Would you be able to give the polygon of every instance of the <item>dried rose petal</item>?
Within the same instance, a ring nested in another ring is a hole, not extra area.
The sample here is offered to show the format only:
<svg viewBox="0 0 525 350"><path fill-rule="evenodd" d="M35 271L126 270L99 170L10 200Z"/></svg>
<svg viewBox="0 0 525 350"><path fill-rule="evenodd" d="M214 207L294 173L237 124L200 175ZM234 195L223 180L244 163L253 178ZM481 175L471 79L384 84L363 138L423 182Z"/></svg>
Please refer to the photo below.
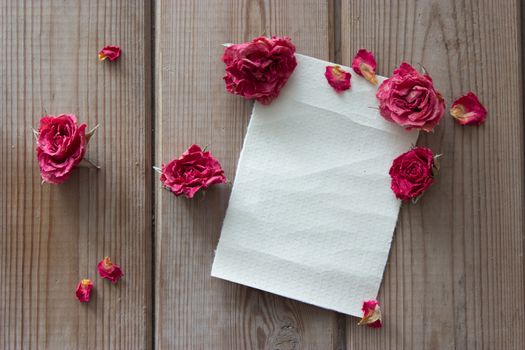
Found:
<svg viewBox="0 0 525 350"><path fill-rule="evenodd" d="M363 303L362 310L364 314L362 318L357 325L366 325L372 328L382 328L381 315L381 310L379 304L376 300L368 300Z"/></svg>
<svg viewBox="0 0 525 350"><path fill-rule="evenodd" d="M109 59L110 61L114 61L120 56L121 52L121 50L119 46L113 46L109 45L111 46L106 46L101 50L99 51L98 56L99 60L102 61Z"/></svg>
<svg viewBox="0 0 525 350"><path fill-rule="evenodd" d="M376 71L376 62L373 54L365 49L360 49L354 58L352 63L352 67L357 74L364 77L366 80L375 85L377 84Z"/></svg>
<svg viewBox="0 0 525 350"><path fill-rule="evenodd" d="M93 282L89 279L82 279L79 283L77 287L75 292L77 299L81 302L88 302L90 301L90 297L93 287Z"/></svg>
<svg viewBox="0 0 525 350"><path fill-rule="evenodd" d="M462 96L455 101L454 102L450 110L450 113L455 120L461 125L480 125L486 120L487 111L481 103L476 95L469 91L466 95Z"/></svg>
<svg viewBox="0 0 525 350"><path fill-rule="evenodd" d="M120 267L112 262L109 257L105 256L97 265L98 271L101 277L109 280L114 283L118 282L119 279L124 275Z"/></svg>
<svg viewBox="0 0 525 350"><path fill-rule="evenodd" d="M351 74L345 71L338 65L332 66L326 66L325 76L329 84L339 93L350 88L351 84L350 83Z"/></svg>

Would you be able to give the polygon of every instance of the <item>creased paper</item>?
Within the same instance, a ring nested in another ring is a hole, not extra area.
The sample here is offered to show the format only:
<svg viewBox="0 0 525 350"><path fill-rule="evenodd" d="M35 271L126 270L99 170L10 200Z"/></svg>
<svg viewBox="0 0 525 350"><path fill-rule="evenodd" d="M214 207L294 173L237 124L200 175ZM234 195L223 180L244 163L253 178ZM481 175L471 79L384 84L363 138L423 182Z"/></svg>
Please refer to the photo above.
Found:
<svg viewBox="0 0 525 350"><path fill-rule="evenodd" d="M409 132L394 124L386 121L379 115L375 95L377 88L346 67L342 68L352 73L350 89L338 95L329 85L324 77L325 67L331 63L297 54L298 66L277 100L267 106L255 103L242 150L231 196L212 270L213 276L351 315L361 316L362 302L377 296L397 219L400 205L391 190L388 172L394 158L414 145L418 136L417 130ZM386 78L378 77L380 83Z"/></svg>

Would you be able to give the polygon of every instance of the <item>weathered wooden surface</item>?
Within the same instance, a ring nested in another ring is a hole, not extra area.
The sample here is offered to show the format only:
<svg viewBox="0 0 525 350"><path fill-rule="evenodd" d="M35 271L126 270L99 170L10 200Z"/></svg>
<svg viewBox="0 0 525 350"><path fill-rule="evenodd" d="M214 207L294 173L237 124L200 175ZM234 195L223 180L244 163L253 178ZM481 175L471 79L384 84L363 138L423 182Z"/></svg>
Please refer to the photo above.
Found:
<svg viewBox="0 0 525 350"><path fill-rule="evenodd" d="M207 147L221 162L229 179L234 180L236 164L253 104L226 92L223 83L224 65L220 60L223 50L222 43L245 41L262 34L290 34L301 52L327 59L330 49L329 7L325 1L256 1L225 1L219 2L197 1L159 1L157 8L156 92L156 163L166 162L180 154L194 142ZM337 345L338 327L335 313L210 277L211 266L230 192L231 186L218 186L206 193L206 198L189 201L184 198L176 198L156 182L156 309L156 343L158 349L331 349Z"/></svg>
<svg viewBox="0 0 525 350"><path fill-rule="evenodd" d="M149 5L142 1L6 1L0 1L0 194L0 349L148 349L152 345L151 280L151 105L148 46L151 26ZM38 119L45 114L73 113L89 126L100 125L88 148L87 157L101 166L101 170L78 169L68 182L59 186L40 184L32 127L38 128ZM98 277L96 264L106 254L124 267L126 277L116 286ZM107 43L120 44L125 50L121 60L112 64L97 62L97 51ZM88 304L80 304L73 295L79 279L88 277L95 281L94 299Z"/></svg>
<svg viewBox="0 0 525 350"><path fill-rule="evenodd" d="M436 184L417 205L404 204L379 298L384 304L386 326L381 333L357 328L351 317L347 321L347 349L525 349L524 321L523 210L524 165L520 19L520 3L516 1L404 1L387 2L342 0L342 63L350 63L357 48L367 47L376 53L379 73L387 76L403 60L426 67L449 105L454 99L470 90L476 92L489 111L488 122L480 127L460 127L447 115L433 134L421 135L418 144L428 146L442 155L441 171Z"/></svg>
<svg viewBox="0 0 525 350"><path fill-rule="evenodd" d="M515 0L376 1L360 0L257 1L247 0L200 1L30 1L0 0L0 304L0 348L12 349L316 349L525 349L524 317L524 160L521 51L521 4ZM204 197L189 201L161 190L157 175L151 180L151 165L169 161L193 143L207 146L220 161L232 182L252 104L224 91L220 43L244 41L261 34L291 35L299 52L349 65L356 50L363 46L376 53L379 74L388 75L402 60L425 66L448 103L470 89L476 92L489 110L488 122L482 127L458 127L447 115L434 134L423 135L418 142L444 155L438 182L416 206L404 204L379 297L384 309L385 327L381 331L356 327L356 319L210 277L211 265L231 187L218 185ZM40 185L31 130L44 114L73 113L90 126L102 124L89 147L88 156L103 167L100 171L81 169L62 186ZM115 287L97 277L96 262L108 254L123 266L127 276ZM94 279L97 289L92 303L81 306L72 295L77 282L85 276ZM120 61L110 64L97 62L96 50L111 42L125 49Z"/></svg>

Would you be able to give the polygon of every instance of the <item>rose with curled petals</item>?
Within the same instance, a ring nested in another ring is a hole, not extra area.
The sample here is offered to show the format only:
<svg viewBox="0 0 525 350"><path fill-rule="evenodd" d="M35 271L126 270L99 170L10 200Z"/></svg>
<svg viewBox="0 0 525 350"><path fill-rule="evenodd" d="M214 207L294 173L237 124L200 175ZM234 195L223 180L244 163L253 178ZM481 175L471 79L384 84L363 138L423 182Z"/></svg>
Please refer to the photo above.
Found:
<svg viewBox="0 0 525 350"><path fill-rule="evenodd" d="M97 267L99 274L101 277L109 280L114 283L117 283L120 278L124 275L120 266L113 263L110 258L106 256L98 263Z"/></svg>
<svg viewBox="0 0 525 350"><path fill-rule="evenodd" d="M82 279L77 286L75 293L75 294L77 298L80 302L89 302L90 300L91 293L93 289L93 282L89 279Z"/></svg>
<svg viewBox="0 0 525 350"><path fill-rule="evenodd" d="M215 184L225 183L226 179L224 172L219 162L212 156L210 152L203 151L200 146L194 144L177 159L175 159L166 165L162 165L160 180L164 186L177 196L183 195L187 198L193 198L196 193L200 190L204 190Z"/></svg>
<svg viewBox="0 0 525 350"><path fill-rule="evenodd" d="M103 61L107 59L110 61L114 61L120 57L121 51L120 47L119 46L109 45L100 50L98 54L99 61Z"/></svg>
<svg viewBox="0 0 525 350"><path fill-rule="evenodd" d="M392 76L381 83L376 93L379 104L380 113L383 118L387 120L395 123L409 130L413 128L420 129L428 132L432 131L439 122L443 116L445 108L445 103L443 98L439 92L434 88L433 82L430 76L426 74L421 74L405 61L399 68L395 69Z"/></svg>
<svg viewBox="0 0 525 350"><path fill-rule="evenodd" d="M450 113L457 123L461 125L481 125L486 120L487 112L485 108L481 103L476 95L469 91L466 95L460 97L453 103L451 108Z"/></svg>
<svg viewBox="0 0 525 350"><path fill-rule="evenodd" d="M366 80L375 85L377 84L376 72L376 68L377 64L372 52L368 51L365 49L360 49L357 53L352 62L352 67L355 72L359 75L365 78Z"/></svg>
<svg viewBox="0 0 525 350"><path fill-rule="evenodd" d="M433 177L437 170L434 154L430 149L422 147L417 147L395 158L389 172L391 179L391 188L397 198L402 200L417 199L433 182Z"/></svg>
<svg viewBox="0 0 525 350"><path fill-rule="evenodd" d="M41 175L43 181L54 184L60 184L66 181L70 177L73 170L82 160L85 154L86 148L90 135L85 135L86 124L77 125L76 116L68 114L63 114L58 116L45 116L40 119L40 126L37 133L37 157Z"/></svg>
<svg viewBox="0 0 525 350"><path fill-rule="evenodd" d="M326 66L325 74L324 74L330 86L335 89L335 91L339 93L350 88L351 84L350 82L351 74L347 72L337 65L332 66Z"/></svg>
<svg viewBox="0 0 525 350"><path fill-rule="evenodd" d="M293 72L297 64L295 56L295 47L292 43L289 37L277 37L275 36L271 38L261 37L256 38L249 42L231 45L226 48L222 59L226 66L226 73L223 78L228 92L242 96L247 99L254 99L263 104L270 104L279 94Z"/></svg>
<svg viewBox="0 0 525 350"><path fill-rule="evenodd" d="M382 328L381 311L379 304L376 300L369 300L363 302L362 310L363 312L363 318L359 321L358 325L366 325L372 328Z"/></svg>

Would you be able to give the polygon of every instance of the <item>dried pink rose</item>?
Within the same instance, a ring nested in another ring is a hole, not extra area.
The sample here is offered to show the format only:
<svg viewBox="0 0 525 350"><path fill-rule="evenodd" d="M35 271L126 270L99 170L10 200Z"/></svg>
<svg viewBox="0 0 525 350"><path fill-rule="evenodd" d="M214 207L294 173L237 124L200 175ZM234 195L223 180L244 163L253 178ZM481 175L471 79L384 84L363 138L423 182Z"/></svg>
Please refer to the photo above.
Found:
<svg viewBox="0 0 525 350"><path fill-rule="evenodd" d="M481 103L476 95L469 91L466 95L462 96L455 101L454 102L449 112L459 125L481 125L486 119L487 111Z"/></svg>
<svg viewBox="0 0 525 350"><path fill-rule="evenodd" d="M110 45L105 47L99 51L98 56L99 60L102 61L109 59L109 61L114 61L119 58L120 54L121 54L121 50L119 46L114 46Z"/></svg>
<svg viewBox="0 0 525 350"><path fill-rule="evenodd" d="M378 83L376 75L376 61L372 53L372 52L365 50L367 49L361 48L357 53L352 62L352 67L357 74L365 78L366 80L375 85Z"/></svg>
<svg viewBox="0 0 525 350"><path fill-rule="evenodd" d="M177 159L175 159L166 165L162 165L160 180L164 186L177 196L183 195L188 198L192 198L201 189L206 189L214 184L226 183L226 178L223 170L217 159L212 156L210 152L203 151L200 146L194 144Z"/></svg>
<svg viewBox="0 0 525 350"><path fill-rule="evenodd" d="M89 302L90 300L91 293L93 288L93 282L89 279L82 279L77 286L75 294L76 294L77 299L81 302Z"/></svg>
<svg viewBox="0 0 525 350"><path fill-rule="evenodd" d="M114 283L118 282L119 279L124 275L120 266L113 263L110 258L106 256L98 263L97 267L99 274L101 277L109 280Z"/></svg>
<svg viewBox="0 0 525 350"><path fill-rule="evenodd" d="M363 315L362 319L359 321L358 325L366 325L372 328L382 328L381 314L381 310L379 304L376 300L369 300L364 302L362 307Z"/></svg>
<svg viewBox="0 0 525 350"><path fill-rule="evenodd" d="M222 59L226 66L226 73L223 78L228 92L242 96L247 99L255 99L263 104L270 104L273 100L277 98L281 90L293 72L297 64L295 56L295 47L289 37L277 37L275 36L271 38L261 37L256 38L249 42L231 45L226 48Z"/></svg>
<svg viewBox="0 0 525 350"><path fill-rule="evenodd" d="M351 84L350 81L351 77L351 73L344 71L338 64L333 66L326 66L325 74L324 74L330 86L331 86L339 93L350 88Z"/></svg>
<svg viewBox="0 0 525 350"><path fill-rule="evenodd" d="M70 176L73 169L83 160L86 149L88 138L85 131L86 127L85 123L78 126L76 116L68 114L63 114L58 116L45 116L40 119L40 126L37 135L37 157L43 181L54 184L59 184L65 182Z"/></svg>
<svg viewBox="0 0 525 350"><path fill-rule="evenodd" d="M380 113L383 118L404 127L408 130L415 128L430 132L439 122L443 116L445 108L445 103L443 98L439 92L434 88L433 81L429 75L420 73L407 63L403 62L399 68L395 69L392 76L381 83L376 94L379 103Z"/></svg>

